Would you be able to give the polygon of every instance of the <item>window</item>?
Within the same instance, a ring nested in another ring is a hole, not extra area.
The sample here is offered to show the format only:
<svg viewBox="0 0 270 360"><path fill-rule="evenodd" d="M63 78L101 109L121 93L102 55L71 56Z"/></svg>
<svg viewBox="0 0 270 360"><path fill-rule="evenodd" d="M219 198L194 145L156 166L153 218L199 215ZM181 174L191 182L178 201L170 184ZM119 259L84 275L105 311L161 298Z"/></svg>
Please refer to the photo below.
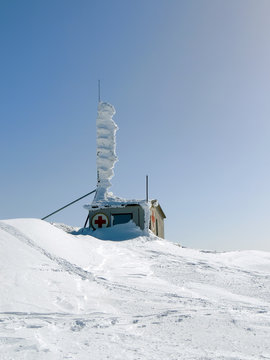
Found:
<svg viewBox="0 0 270 360"><path fill-rule="evenodd" d="M113 225L128 223L129 221L133 219L133 214L131 213L124 213L122 214L112 214L113 221Z"/></svg>

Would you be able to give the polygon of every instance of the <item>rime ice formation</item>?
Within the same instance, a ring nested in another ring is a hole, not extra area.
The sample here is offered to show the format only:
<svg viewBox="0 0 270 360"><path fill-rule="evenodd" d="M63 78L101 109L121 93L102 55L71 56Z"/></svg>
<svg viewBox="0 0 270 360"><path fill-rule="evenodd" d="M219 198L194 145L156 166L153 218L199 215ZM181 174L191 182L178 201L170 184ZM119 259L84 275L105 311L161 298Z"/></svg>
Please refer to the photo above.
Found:
<svg viewBox="0 0 270 360"><path fill-rule="evenodd" d="M115 196L113 193L108 191L108 190L111 185L110 181L114 174L114 166L118 159L116 155L116 131L119 129L113 119L115 113L115 109L111 104L104 102L100 102L98 106L98 114L96 122L97 132L97 187L94 199L91 205L84 205L85 210L92 210L93 206L96 208L106 206L122 207L125 204L140 204L144 210L145 216L145 230L148 234L148 227L150 216L150 202L146 202L145 200L129 200Z"/></svg>
<svg viewBox="0 0 270 360"><path fill-rule="evenodd" d="M116 150L116 144L115 135L118 128L112 117L115 113L115 109L111 104L104 102L100 102L98 106L98 114L96 122L97 130L97 189L95 197L93 202L96 203L102 202L108 200L108 189L111 185L110 181L114 174L113 170L114 166L117 161Z"/></svg>

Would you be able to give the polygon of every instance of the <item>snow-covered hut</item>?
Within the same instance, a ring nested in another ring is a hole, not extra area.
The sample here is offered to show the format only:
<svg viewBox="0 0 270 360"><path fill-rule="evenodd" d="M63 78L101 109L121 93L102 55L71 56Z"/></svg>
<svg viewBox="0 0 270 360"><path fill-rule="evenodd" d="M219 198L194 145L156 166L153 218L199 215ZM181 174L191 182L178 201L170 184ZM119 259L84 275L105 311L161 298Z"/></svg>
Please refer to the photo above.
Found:
<svg viewBox="0 0 270 360"><path fill-rule="evenodd" d="M116 132L118 128L113 119L115 113L115 109L112 105L105 102L100 102L98 106L98 114L96 123L97 129L97 187L95 196L92 204L83 206L89 211L89 227L93 229L103 228L127 223L132 221L143 230L150 230L158 236L164 238L164 220L166 217L161 207L156 200L149 201L148 200L128 200L117 197L107 190L111 185L110 181L114 174L113 170L114 166L117 161L116 150Z"/></svg>

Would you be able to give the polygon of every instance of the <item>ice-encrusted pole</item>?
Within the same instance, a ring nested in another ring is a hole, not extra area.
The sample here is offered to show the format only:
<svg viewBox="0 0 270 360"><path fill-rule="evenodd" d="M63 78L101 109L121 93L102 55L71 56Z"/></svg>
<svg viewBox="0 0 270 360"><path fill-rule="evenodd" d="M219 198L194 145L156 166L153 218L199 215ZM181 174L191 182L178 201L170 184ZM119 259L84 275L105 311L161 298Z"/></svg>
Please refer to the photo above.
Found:
<svg viewBox="0 0 270 360"><path fill-rule="evenodd" d="M115 135L118 128L112 117L113 117L115 113L115 109L111 104L104 102L99 102L98 107L98 114L96 122L97 132L97 188L94 200L94 203L106 201L108 196L108 189L111 185L110 181L114 174L113 168L118 159L116 155L116 142Z"/></svg>

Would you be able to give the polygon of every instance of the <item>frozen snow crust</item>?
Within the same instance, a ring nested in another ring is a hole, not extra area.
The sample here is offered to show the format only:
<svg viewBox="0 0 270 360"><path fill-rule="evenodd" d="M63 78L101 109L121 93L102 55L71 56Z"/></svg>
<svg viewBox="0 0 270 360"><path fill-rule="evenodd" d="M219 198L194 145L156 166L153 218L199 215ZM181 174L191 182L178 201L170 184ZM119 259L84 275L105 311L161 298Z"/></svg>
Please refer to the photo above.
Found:
<svg viewBox="0 0 270 360"><path fill-rule="evenodd" d="M270 253L258 251L246 251L217 253L182 248L174 244L151 235L139 236L127 241L118 241L116 232L112 241L104 241L89 235L73 235L61 230L74 231L71 227L63 225L54 226L44 221L33 219L0 220L0 276L1 282L0 305L0 360L43 359L53 360L64 359L85 360L122 359L173 360L180 359L249 360L270 359L269 325L270 321Z"/></svg>

